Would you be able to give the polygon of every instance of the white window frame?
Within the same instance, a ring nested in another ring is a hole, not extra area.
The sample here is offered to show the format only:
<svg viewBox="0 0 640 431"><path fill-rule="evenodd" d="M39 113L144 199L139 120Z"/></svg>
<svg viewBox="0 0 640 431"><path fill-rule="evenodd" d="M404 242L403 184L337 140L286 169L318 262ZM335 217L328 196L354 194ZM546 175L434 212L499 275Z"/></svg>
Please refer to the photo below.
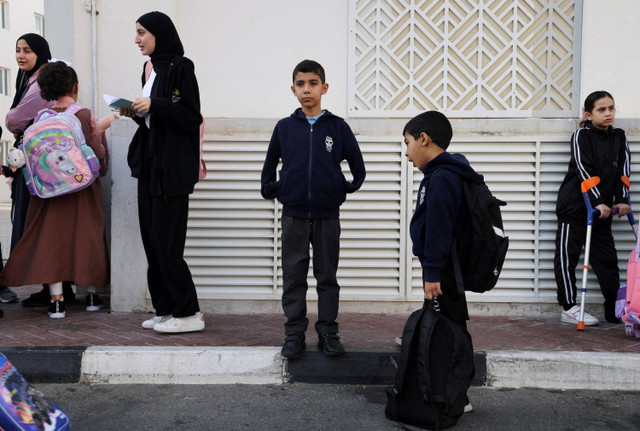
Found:
<svg viewBox="0 0 640 431"><path fill-rule="evenodd" d="M38 35L44 36L45 28L45 19L43 15L38 13L34 13L35 25L35 33L40 34Z"/></svg>
<svg viewBox="0 0 640 431"><path fill-rule="evenodd" d="M0 68L0 95L9 96L9 69L1 67Z"/></svg>
<svg viewBox="0 0 640 431"><path fill-rule="evenodd" d="M8 29L9 27L9 6L8 2L4 0L0 0L0 28L3 29Z"/></svg>

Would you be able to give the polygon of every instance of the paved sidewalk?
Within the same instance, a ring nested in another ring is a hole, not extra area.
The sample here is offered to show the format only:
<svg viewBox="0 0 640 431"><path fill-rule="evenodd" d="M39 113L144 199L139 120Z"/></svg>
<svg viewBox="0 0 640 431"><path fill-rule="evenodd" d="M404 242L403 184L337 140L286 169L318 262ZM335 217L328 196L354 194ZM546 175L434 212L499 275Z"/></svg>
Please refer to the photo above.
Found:
<svg viewBox="0 0 640 431"><path fill-rule="evenodd" d="M247 315L205 314L206 330L198 333L167 335L140 328L140 323L152 314L134 313L85 312L83 303L67 305L67 317L63 319L48 319L45 308L24 308L19 304L0 304L6 315L0 321L0 352L7 354L20 370L34 381L51 381L189 383L280 383L284 381L301 381L327 383L390 384L394 376L393 359L400 351L394 339L400 335L407 316L386 314L341 314L339 318L341 338L348 352L344 357L330 359L318 352L312 326L307 332L307 351L301 360L287 362L278 354L283 338L284 316L263 314ZM477 373L475 384L500 387L537 387L640 390L640 340L625 337L623 326L604 323L580 333L573 325L559 323L559 319L520 319L482 316L472 318L468 325L474 341ZM18 291L23 298L28 294Z"/></svg>

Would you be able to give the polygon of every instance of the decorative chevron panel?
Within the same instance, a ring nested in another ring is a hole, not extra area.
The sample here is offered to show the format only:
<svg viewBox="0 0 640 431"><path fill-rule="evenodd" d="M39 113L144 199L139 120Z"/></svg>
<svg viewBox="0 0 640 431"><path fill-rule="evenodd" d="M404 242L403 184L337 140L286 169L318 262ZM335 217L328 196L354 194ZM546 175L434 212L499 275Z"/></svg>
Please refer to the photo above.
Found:
<svg viewBox="0 0 640 431"><path fill-rule="evenodd" d="M458 117L561 117L576 116L579 109L578 79L582 1L576 0L350 0L349 113L354 116L407 117L425 110L436 109Z"/></svg>

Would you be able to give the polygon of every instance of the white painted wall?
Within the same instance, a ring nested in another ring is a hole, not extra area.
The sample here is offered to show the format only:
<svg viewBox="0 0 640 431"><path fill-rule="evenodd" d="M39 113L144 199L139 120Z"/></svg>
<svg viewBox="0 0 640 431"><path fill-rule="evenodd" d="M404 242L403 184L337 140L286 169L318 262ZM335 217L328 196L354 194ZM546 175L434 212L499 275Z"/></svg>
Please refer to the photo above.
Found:
<svg viewBox="0 0 640 431"><path fill-rule="evenodd" d="M617 110L617 118L640 118L640 105L637 100L640 93L640 80L638 76L640 65L640 29L638 18L640 14L640 3L636 0L585 0L583 14L581 82L581 103L592 91L607 90L614 96Z"/></svg>
<svg viewBox="0 0 640 431"><path fill-rule="evenodd" d="M275 0L265 1L243 0L225 0L213 2L201 0L193 2L198 7L184 8L180 13L180 34L189 45L185 42L186 52L195 59L200 83L205 117L246 118L279 118L289 115L298 105L290 90L293 69L298 62L309 57L321 63L325 69L330 90L323 98L323 106L344 117L347 111L347 88L348 1L342 0ZM201 12L206 9L210 10L209 15Z"/></svg>
<svg viewBox="0 0 640 431"><path fill-rule="evenodd" d="M96 0L98 13L97 20L98 92L134 97L140 93L139 78L144 60L134 43L135 20L142 14L152 10L160 10L172 16L185 47L186 55L194 60L201 89L203 115L208 118L279 118L289 114L297 105L290 92L291 72L297 62L305 58L315 59L325 66L330 89L322 104L339 115L346 116L347 110L348 2L344 0L326 0L320 3L312 0L273 0L268 2L252 0L191 0L178 2L174 0L141 0L134 2L122 0ZM593 90L605 88L612 92L617 101L619 118L640 118L640 104L634 103L640 87L636 74L640 67L640 27L636 24L640 12L640 3L636 0L616 0L615 6L608 0L584 0L581 65L581 101ZM47 19L47 36L54 54L71 58L79 73L81 81L81 102L91 107L91 15L85 11L84 1L58 0L45 0ZM100 99L98 115L105 115L109 110ZM70 50L69 29L75 33Z"/></svg>
<svg viewBox="0 0 640 431"><path fill-rule="evenodd" d="M313 58L325 66L330 89L322 103L337 115L346 115L347 51L347 2L343 0L327 0L320 3L309 0L275 0L267 2L251 0L193 0L178 2L171 0L143 0L132 2L121 0L97 0L97 43L99 96L103 93L133 98L140 94L140 77L145 59L134 43L136 18L152 10L160 10L173 18L185 48L185 55L194 60L202 98L202 112L206 118L278 118L288 115L298 106L290 90L292 69L301 59ZM81 80L80 102L91 107L91 15L85 11L84 2L45 0L47 16L54 14L61 28L73 28L75 35L71 43L66 32L49 31L46 38L74 64ZM97 112L101 116L108 113L108 107L100 99Z"/></svg>

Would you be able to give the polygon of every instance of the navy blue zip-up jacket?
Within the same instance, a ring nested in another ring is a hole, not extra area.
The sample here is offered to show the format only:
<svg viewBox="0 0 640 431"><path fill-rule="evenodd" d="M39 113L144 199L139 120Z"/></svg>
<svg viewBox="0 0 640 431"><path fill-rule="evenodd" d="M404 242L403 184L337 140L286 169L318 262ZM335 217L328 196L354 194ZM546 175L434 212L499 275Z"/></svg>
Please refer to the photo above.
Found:
<svg viewBox="0 0 640 431"><path fill-rule="evenodd" d="M410 223L410 234L413 245L413 254L420 260L423 271L423 280L431 282L440 282L442 273L447 266L451 258L451 249L452 241L458 237L468 220L468 211L462 203L462 178L479 183L483 181L483 176L475 172L465 157L461 154L452 154L445 151L434 158L423 169L424 176L418 191L416 208Z"/></svg>
<svg viewBox="0 0 640 431"><path fill-rule="evenodd" d="M352 193L360 188L365 178L366 173L363 159L356 139L347 123L341 118L326 110L322 116L311 126L300 107L292 115L279 121L274 129L267 152L261 176L261 194L266 199L277 199L283 204L283 215L300 218L317 219L330 219L339 217L339 207L345 201L347 193ZM339 165L343 160L347 161L353 177L352 183L347 181ZM276 182L276 169L281 158L282 166L278 180Z"/></svg>

